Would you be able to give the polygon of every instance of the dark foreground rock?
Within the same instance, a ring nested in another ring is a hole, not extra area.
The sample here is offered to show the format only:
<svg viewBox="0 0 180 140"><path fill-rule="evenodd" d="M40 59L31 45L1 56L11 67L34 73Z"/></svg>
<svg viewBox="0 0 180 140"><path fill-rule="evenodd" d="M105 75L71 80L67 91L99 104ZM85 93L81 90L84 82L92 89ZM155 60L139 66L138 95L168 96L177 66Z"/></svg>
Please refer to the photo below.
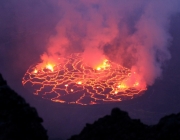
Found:
<svg viewBox="0 0 180 140"><path fill-rule="evenodd" d="M162 118L157 125L149 126L144 124L139 120L135 119L131 119L128 115L128 113L120 110L121 109L115 108L114 108L111 113L111 114L99 119L92 124L87 124L80 134L72 136L69 140L180 140L180 113L175 115L175 114L170 115Z"/></svg>
<svg viewBox="0 0 180 140"><path fill-rule="evenodd" d="M0 73L0 140L46 140L48 139L46 130L45 130L41 124L43 121L38 115L36 109L29 106L22 97L21 97L15 92L8 87L7 83L3 79Z"/></svg>

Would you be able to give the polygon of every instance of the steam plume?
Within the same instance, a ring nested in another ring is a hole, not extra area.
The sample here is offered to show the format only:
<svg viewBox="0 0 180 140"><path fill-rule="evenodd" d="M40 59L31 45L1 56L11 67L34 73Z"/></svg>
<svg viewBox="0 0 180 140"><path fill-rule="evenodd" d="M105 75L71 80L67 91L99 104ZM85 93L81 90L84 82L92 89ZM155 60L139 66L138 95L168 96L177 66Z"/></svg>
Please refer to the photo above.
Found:
<svg viewBox="0 0 180 140"><path fill-rule="evenodd" d="M64 1L54 1L55 5L59 5L59 14L61 15L61 19L56 27L56 32L49 40L46 53L41 56L44 62L45 58L56 59L60 56L63 56L73 52L83 52L84 60L91 66L95 65L105 58L107 58L117 62L122 65L130 68L132 72L137 74L136 77L131 76L132 82L135 77L144 84L151 85L154 83L155 79L161 76L163 63L171 57L168 48L170 44L171 38L168 32L168 28L171 16L179 11L180 2L177 0L142 0L132 1L120 0L122 1L114 0L68 0Z"/></svg>

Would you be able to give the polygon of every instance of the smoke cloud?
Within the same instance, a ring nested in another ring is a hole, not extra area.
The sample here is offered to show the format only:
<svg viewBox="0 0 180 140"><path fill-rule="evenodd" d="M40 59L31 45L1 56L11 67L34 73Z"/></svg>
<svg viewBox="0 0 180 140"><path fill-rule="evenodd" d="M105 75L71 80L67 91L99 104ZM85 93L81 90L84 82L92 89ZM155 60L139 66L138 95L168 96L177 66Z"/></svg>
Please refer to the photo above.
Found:
<svg viewBox="0 0 180 140"><path fill-rule="evenodd" d="M42 56L44 62L47 58L56 60L60 55L62 57L71 53L82 52L85 62L92 66L96 65L106 58L107 58L131 69L132 73L136 73L136 76L131 76L131 83L138 79L142 84L151 85L154 83L155 79L161 76L163 63L167 60L171 58L168 48L170 45L171 37L168 32L170 19L172 15L177 13L179 10L180 2L177 0L142 0L132 1L120 0L122 1L114 0L67 0L65 1L53 1L59 8L60 19L56 27L56 31L49 39L46 51Z"/></svg>

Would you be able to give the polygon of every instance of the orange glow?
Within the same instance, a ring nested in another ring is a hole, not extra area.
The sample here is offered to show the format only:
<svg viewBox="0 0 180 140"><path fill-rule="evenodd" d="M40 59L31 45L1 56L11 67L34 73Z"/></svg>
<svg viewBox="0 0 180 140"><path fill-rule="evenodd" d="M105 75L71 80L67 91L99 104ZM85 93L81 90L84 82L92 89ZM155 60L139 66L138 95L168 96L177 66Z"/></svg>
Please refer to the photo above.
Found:
<svg viewBox="0 0 180 140"><path fill-rule="evenodd" d="M106 59L101 63L103 64L99 64L96 68L97 71L98 69L98 71L102 69L106 69L106 68L110 67L110 64L108 64L108 60Z"/></svg>
<svg viewBox="0 0 180 140"><path fill-rule="evenodd" d="M34 73L38 73L38 70L36 69L35 68Z"/></svg>
<svg viewBox="0 0 180 140"><path fill-rule="evenodd" d="M79 85L83 83L80 81L76 84L80 84Z"/></svg>
<svg viewBox="0 0 180 140"><path fill-rule="evenodd" d="M137 81L134 85L134 86L138 86L139 84Z"/></svg>
<svg viewBox="0 0 180 140"><path fill-rule="evenodd" d="M48 65L47 63L46 68L52 71L53 73L54 70L53 65L49 64Z"/></svg>
<svg viewBox="0 0 180 140"><path fill-rule="evenodd" d="M120 90L125 89L128 87L124 84L119 85L118 87Z"/></svg>
<svg viewBox="0 0 180 140"><path fill-rule="evenodd" d="M34 87L34 94L37 95L42 96L42 98L49 99L55 102L73 104L88 105L99 104L105 102L118 102L123 100L132 99L136 95L140 95L147 88L141 81L138 74L135 72L122 66L110 61L111 60L104 59L104 61L95 68L88 66L82 59L82 54L78 53L76 54L72 54L66 58L64 58L64 61L60 63L56 63L56 65L52 63L45 63L48 65L40 65L43 66L39 69L35 66L30 67L23 77L22 81L23 85L31 85L31 87ZM46 69L51 70L47 71Z"/></svg>

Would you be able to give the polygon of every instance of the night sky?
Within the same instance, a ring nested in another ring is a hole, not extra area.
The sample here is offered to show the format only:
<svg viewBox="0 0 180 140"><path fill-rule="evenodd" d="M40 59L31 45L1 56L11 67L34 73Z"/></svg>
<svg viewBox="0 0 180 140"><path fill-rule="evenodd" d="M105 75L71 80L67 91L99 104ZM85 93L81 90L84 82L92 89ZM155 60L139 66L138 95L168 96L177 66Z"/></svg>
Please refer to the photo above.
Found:
<svg viewBox="0 0 180 140"><path fill-rule="evenodd" d="M24 74L31 64L35 64L40 61L40 56L46 51L46 47L51 36L57 34L57 25L63 18L63 9L61 12L61 2L58 6L55 1L45 0L19 0L16 2L13 0L2 0L0 3L0 72L7 81L9 86L25 99L29 104L37 109L39 116L43 118L44 122L43 123L44 127L48 130L48 134L50 138L59 138L66 139L70 137L71 135L80 133L80 132L86 123L91 123L99 118L109 114L113 107L118 107L123 110L127 111L132 118L138 118L147 124L154 124L158 122L161 117L168 114L180 112L180 26L180 15L178 10L168 17L168 24L165 28L171 37L171 41L167 43L168 45L167 50L171 53L171 57L162 62L162 72L160 76L155 77L155 81L153 85L148 86L148 90L140 97L134 98L136 99L121 102L96 105L89 106L71 105L50 102L32 94L29 89L25 89L22 85L21 81ZM76 46L79 40L78 39L74 48L71 47L71 51L78 51L83 49ZM134 25L133 21L136 19L127 19L129 24L128 26ZM167 6L166 4L160 5L161 9ZM67 2L77 4L72 0L68 0ZM124 2L131 8L132 4ZM79 33L77 37L81 37L83 33L82 34L77 31ZM173 0L172 5L178 1ZM138 13L133 17L138 17ZM141 0L137 2L141 4ZM81 6L82 10L83 12L83 6ZM164 2L164 3L168 2L168 0ZM170 12L165 14L172 13Z"/></svg>

